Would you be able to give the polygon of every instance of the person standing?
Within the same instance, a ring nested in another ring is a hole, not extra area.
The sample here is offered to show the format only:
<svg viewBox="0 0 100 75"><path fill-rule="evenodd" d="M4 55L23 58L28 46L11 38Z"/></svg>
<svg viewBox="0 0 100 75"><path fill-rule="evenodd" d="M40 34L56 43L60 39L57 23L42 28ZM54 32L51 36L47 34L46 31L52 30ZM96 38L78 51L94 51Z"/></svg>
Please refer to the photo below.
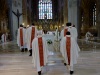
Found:
<svg viewBox="0 0 100 75"><path fill-rule="evenodd" d="M66 23L66 27L64 27L64 29L61 31L60 39L61 39L61 41L60 41L60 46L62 43L61 43L62 39L64 37L66 36L66 32L71 31L71 23L70 22ZM59 51L62 52L62 51ZM60 50L61 50L61 49Z"/></svg>
<svg viewBox="0 0 100 75"><path fill-rule="evenodd" d="M37 36L37 29L35 25L34 24L33 22L32 25L28 28L27 29L26 36L27 40L26 38L27 45L28 51L29 49L30 55L28 56L32 56L32 43L33 39Z"/></svg>
<svg viewBox="0 0 100 75"><path fill-rule="evenodd" d="M23 27L25 31L25 35L24 36L25 40L24 49L26 53L28 49L27 48L27 40L26 42L27 39L26 34L27 28L25 27Z"/></svg>
<svg viewBox="0 0 100 75"><path fill-rule="evenodd" d="M6 41L6 34L4 32L1 37L2 44L3 43L7 42Z"/></svg>
<svg viewBox="0 0 100 75"><path fill-rule="evenodd" d="M21 52L24 52L25 38L24 36L25 34L25 29L24 29L22 24L21 24L17 32L17 43L21 50Z"/></svg>
<svg viewBox="0 0 100 75"><path fill-rule="evenodd" d="M35 68L37 69L38 75L41 75L41 71L42 67L46 65L47 63L48 52L47 43L44 37L42 37L42 35L41 31L38 31L38 36L37 37L33 39L32 45L32 49L33 63Z"/></svg>
<svg viewBox="0 0 100 75"><path fill-rule="evenodd" d="M66 35L63 39L62 37L61 46L60 45L61 49L60 47L63 58L64 56L65 62L64 60L64 65L68 64L67 65L70 71L70 74L73 74L74 73L74 69L73 68L74 64L77 64L77 60L79 55L78 54L79 50L80 52L80 48L79 48L77 43L75 39L76 38L71 37L71 36L70 32L66 32Z"/></svg>

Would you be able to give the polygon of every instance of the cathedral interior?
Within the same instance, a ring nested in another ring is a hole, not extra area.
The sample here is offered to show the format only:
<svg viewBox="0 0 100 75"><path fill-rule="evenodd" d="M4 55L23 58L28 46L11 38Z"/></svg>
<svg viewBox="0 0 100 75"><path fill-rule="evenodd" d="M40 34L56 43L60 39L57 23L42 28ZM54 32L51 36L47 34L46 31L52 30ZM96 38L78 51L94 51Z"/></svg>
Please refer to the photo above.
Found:
<svg viewBox="0 0 100 75"><path fill-rule="evenodd" d="M17 29L18 29L20 24L21 24L25 27L29 27L32 23L34 23L38 30L50 31L52 32L56 31L56 28L58 28L58 31L61 32L61 30L65 27L67 22L71 22L76 28L78 32L78 44L80 48L81 51L79 53L78 63L74 66L75 71L73 75L100 75L100 70L99 72L100 66L100 7L100 0L0 0L0 45L0 75L38 75L35 68L33 66L32 59L33 58L28 56L29 52L24 52L22 53L17 45L16 41L17 35ZM64 59L63 58L59 50L59 48L55 49L54 46L49 46L49 51L48 64L42 69L43 75L70 75L68 69L63 64ZM1 39L1 37L3 33L7 33L8 35L7 42L6 44L2 44ZM93 35L93 40L89 40L88 44L85 40L85 36L88 31Z"/></svg>

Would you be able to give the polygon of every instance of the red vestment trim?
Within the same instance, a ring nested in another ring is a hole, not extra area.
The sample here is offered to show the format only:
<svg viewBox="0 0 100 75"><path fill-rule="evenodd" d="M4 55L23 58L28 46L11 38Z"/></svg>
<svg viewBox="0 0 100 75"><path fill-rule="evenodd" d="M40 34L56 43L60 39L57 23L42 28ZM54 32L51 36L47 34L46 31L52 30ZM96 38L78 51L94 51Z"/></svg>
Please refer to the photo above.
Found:
<svg viewBox="0 0 100 75"><path fill-rule="evenodd" d="M38 39L38 44L39 50L40 62L40 66L44 66L44 57L43 48L43 44L42 37L41 37L39 38Z"/></svg>
<svg viewBox="0 0 100 75"><path fill-rule="evenodd" d="M70 58L71 60L70 55L71 44L71 40L70 37L66 37L67 41L66 42L66 48L68 61L68 65L70 65Z"/></svg>
<svg viewBox="0 0 100 75"><path fill-rule="evenodd" d="M20 43L22 47L23 45L23 29L20 29Z"/></svg>
<svg viewBox="0 0 100 75"><path fill-rule="evenodd" d="M35 27L32 27L31 37L30 48L32 48L32 42L34 38L35 32Z"/></svg>
<svg viewBox="0 0 100 75"><path fill-rule="evenodd" d="M66 31L67 33L68 29L64 29L64 36L66 36Z"/></svg>

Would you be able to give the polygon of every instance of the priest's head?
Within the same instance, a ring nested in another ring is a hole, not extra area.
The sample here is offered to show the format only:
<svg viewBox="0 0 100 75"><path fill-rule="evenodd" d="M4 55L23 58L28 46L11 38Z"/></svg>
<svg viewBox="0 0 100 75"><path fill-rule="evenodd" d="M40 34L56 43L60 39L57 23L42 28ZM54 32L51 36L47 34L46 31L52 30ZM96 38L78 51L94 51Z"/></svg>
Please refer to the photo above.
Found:
<svg viewBox="0 0 100 75"><path fill-rule="evenodd" d="M66 31L66 35L70 35L70 34L69 30L67 33Z"/></svg>
<svg viewBox="0 0 100 75"><path fill-rule="evenodd" d="M71 26L71 23L69 22L67 23L66 24L67 27Z"/></svg>
<svg viewBox="0 0 100 75"><path fill-rule="evenodd" d="M23 27L22 23L21 25L20 23L20 27Z"/></svg>
<svg viewBox="0 0 100 75"><path fill-rule="evenodd" d="M32 25L33 26L35 26L33 22Z"/></svg>

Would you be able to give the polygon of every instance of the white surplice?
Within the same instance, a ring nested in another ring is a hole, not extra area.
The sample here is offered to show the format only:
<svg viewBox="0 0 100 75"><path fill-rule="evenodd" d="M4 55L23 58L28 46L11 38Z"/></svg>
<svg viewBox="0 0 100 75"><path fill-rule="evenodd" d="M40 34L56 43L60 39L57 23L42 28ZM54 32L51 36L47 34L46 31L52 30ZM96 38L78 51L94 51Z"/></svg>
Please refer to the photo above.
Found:
<svg viewBox="0 0 100 75"><path fill-rule="evenodd" d="M24 48L25 42L25 29L23 27L19 27L18 31L17 32L17 43L21 50L22 47L23 48ZM23 36L22 34L23 38L23 46L21 46L20 39L20 29L24 30L23 31Z"/></svg>
<svg viewBox="0 0 100 75"><path fill-rule="evenodd" d="M37 35L37 28L34 26L30 26L32 27L27 28L26 33L26 38L27 46L28 50L32 49L30 48L31 40L32 28L33 27L35 27L34 39Z"/></svg>
<svg viewBox="0 0 100 75"><path fill-rule="evenodd" d="M61 32L61 38L65 37L64 36L64 29L68 29L69 33L70 31L71 37L72 37L76 39L77 41L78 32L77 34L77 29L75 27L69 26L71 27L65 27Z"/></svg>
<svg viewBox="0 0 100 75"><path fill-rule="evenodd" d="M75 39L71 37L66 35L63 39L62 37L62 39L60 47L60 51L61 51L63 58L64 56L65 62L66 63L68 64L67 52L65 51L67 51L66 48L66 41L67 41L66 37L70 37L71 38L71 42L70 55L71 56L70 61L70 66L74 66L72 65L77 63L78 55L79 57L78 51L79 53L80 49Z"/></svg>
<svg viewBox="0 0 100 75"><path fill-rule="evenodd" d="M77 34L77 29L74 27L70 27L69 32L71 33L71 37L75 38L76 42L77 41L78 33Z"/></svg>
<svg viewBox="0 0 100 75"><path fill-rule="evenodd" d="M33 58L32 61L34 65L34 67L38 70L36 71L41 71L42 66L41 68L40 63L39 51L38 42L38 38L40 38L42 36L37 36L39 37L35 38L34 39L32 42L32 54ZM44 60L44 65L48 64L47 63L48 52L48 48L47 43L44 37L42 37L43 44L43 52L44 56L43 54Z"/></svg>
<svg viewBox="0 0 100 75"><path fill-rule="evenodd" d="M64 38L64 32L66 28L68 31L70 31L70 28L69 27L66 27L61 31L60 37L61 41L60 41L60 46L63 44L61 42L63 37ZM61 48L61 47L60 47ZM61 49L60 49L61 50Z"/></svg>

